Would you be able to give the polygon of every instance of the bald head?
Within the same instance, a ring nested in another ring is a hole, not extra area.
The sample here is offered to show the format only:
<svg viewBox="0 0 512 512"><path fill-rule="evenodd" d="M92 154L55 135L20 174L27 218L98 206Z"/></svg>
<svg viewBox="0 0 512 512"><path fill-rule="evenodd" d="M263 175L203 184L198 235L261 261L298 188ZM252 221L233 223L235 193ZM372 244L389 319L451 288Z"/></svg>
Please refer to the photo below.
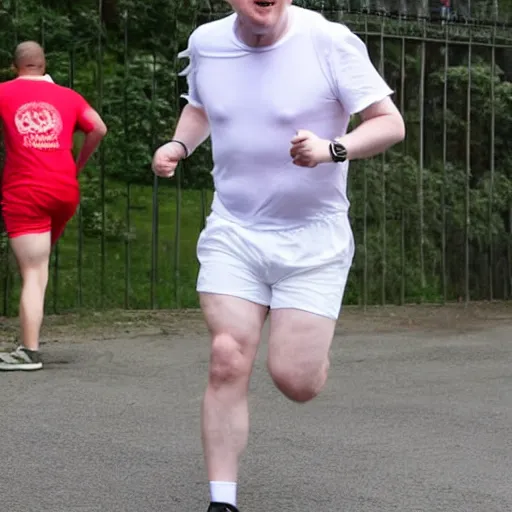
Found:
<svg viewBox="0 0 512 512"><path fill-rule="evenodd" d="M26 41L19 44L15 49L13 63L19 75L20 74L43 75L45 72L45 66L46 66L44 50L37 42L31 41Z"/></svg>

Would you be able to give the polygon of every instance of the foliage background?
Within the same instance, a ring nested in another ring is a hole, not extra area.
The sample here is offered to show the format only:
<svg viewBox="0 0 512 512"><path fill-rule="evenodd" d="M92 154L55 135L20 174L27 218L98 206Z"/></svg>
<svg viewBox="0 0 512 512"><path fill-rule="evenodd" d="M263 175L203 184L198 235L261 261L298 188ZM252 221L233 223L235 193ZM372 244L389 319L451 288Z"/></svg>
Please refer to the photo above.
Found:
<svg viewBox="0 0 512 512"><path fill-rule="evenodd" d="M406 141L381 158L351 165L350 195L357 252L346 295L346 304L510 298L512 291L511 253L512 239L512 153L508 145L512 135L512 0L453 1L449 21L441 19L439 1L301 0L298 4L322 11L327 18L346 23L367 42L372 58L396 92L395 99L405 115L408 133ZM149 169L153 149L169 138L182 104L179 97L185 85L178 73L186 64L175 59L194 27L229 12L227 3L219 1L123 0L3 0L0 9L0 80L11 79L10 60L16 42L35 38L45 46L50 73L56 82L76 88L102 113L110 132L96 158L81 175L83 201L78 216L64 237L55 256L51 304L56 310L83 307L173 307L197 305L193 284L197 267L193 248L211 201L211 161L208 142L191 157L173 182L156 181ZM4 313L14 313L19 286L3 237L0 267Z"/></svg>

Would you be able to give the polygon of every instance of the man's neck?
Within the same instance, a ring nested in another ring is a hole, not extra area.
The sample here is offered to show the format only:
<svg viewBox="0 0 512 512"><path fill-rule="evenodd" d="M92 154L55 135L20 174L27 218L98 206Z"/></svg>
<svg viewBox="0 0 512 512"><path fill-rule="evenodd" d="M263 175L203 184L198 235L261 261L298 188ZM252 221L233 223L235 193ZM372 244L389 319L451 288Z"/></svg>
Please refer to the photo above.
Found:
<svg viewBox="0 0 512 512"><path fill-rule="evenodd" d="M236 32L241 41L248 46L255 47L260 47L271 46L280 40L288 32L290 16L288 9L284 12L283 16L279 22L270 32L263 34L255 34L250 27L245 25L239 18L237 22Z"/></svg>
<svg viewBox="0 0 512 512"><path fill-rule="evenodd" d="M48 80L47 75L36 74L28 73L19 73L17 78L23 79L34 80Z"/></svg>

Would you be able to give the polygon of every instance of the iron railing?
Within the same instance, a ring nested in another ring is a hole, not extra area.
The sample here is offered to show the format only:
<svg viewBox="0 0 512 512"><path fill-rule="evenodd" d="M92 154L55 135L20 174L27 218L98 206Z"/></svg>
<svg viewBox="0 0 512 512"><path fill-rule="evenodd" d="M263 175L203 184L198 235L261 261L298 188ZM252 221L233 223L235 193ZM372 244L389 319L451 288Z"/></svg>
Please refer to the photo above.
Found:
<svg viewBox="0 0 512 512"><path fill-rule="evenodd" d="M316 4L331 20L346 23L366 42L375 64L396 91L395 99L407 122L407 141L381 157L352 164L350 174L351 218L358 248L344 302L363 306L374 304L510 299L512 292L512 154L506 138L512 131L512 34L506 13L480 7L486 19L459 14L466 4L455 2L450 16L437 16L431 2L399 3L377 3L363 7L347 1ZM14 44L24 39L37 39L46 47L49 70L56 82L76 88L101 112L110 129L107 139L82 177L83 203L52 256L52 276L47 295L48 312L103 308L177 308L197 306L195 243L207 216L212 196L208 145L180 166L173 182L153 178L149 164L153 149L169 137L179 110L184 83L176 77L184 65L175 58L193 27L225 14L225 2L198 7L192 5L168 6L172 24L161 11L132 12L126 2L118 2L118 12L106 16L104 1L80 10L76 3L51 10L43 1L37 11L13 0L0 13L2 79L11 78L8 69ZM16 314L20 282L3 237L0 265L0 315Z"/></svg>

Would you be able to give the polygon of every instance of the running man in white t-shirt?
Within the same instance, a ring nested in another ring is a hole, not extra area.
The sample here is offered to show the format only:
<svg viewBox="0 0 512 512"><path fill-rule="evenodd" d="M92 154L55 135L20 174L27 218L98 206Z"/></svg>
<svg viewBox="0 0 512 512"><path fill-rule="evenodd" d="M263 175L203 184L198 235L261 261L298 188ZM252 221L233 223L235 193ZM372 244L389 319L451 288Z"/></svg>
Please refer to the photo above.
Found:
<svg viewBox="0 0 512 512"><path fill-rule="evenodd" d="M189 87L188 102L181 115L172 141L157 149L153 161L154 172L160 177L172 177L177 164L211 135L215 194L210 216L198 242L197 253L200 265L197 287L203 312L212 338L209 378L202 409L203 443L211 496L210 512L236 511L238 460L246 446L249 428L247 399L249 380L265 319L269 314L268 369L277 387L291 400L304 403L314 398L325 384L329 365L328 355L355 247L348 217L349 202L346 196L348 161L377 155L405 137L404 121L389 96L393 93L371 63L365 45L346 26L328 21L317 13L291 5L291 0L260 2L252 0L230 0L235 13L223 19L202 25L193 32L184 55L190 59L186 73ZM358 113L363 123L347 135L349 117Z"/></svg>

